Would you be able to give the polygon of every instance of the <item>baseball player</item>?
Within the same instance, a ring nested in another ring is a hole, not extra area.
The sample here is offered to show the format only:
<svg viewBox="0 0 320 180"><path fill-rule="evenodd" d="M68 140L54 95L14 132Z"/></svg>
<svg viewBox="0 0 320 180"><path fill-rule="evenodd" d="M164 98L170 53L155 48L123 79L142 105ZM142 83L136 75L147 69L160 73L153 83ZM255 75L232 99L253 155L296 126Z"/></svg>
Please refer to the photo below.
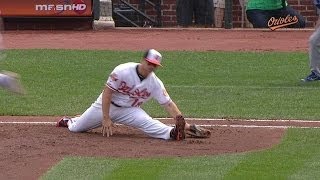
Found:
<svg viewBox="0 0 320 180"><path fill-rule="evenodd" d="M300 79L304 82L309 82L316 81L320 80L320 69L319 71L320 63L320 17L318 17L318 20L316 24L315 30L309 39L309 57L311 72L306 78L302 79ZM314 0L314 3L317 8L318 13L320 9L320 0Z"/></svg>
<svg viewBox="0 0 320 180"><path fill-rule="evenodd" d="M64 117L57 122L57 127L68 127L69 130L73 132L83 132L102 126L102 134L108 137L112 135L112 124L116 123L138 128L150 137L168 140L168 139L181 140L185 139L185 130L186 130L195 136L201 134L210 135L210 131L205 131L198 126L186 123L185 120L177 106L168 94L161 80L155 75L154 71L161 66L162 55L157 51L153 49L149 49L145 53L140 63L131 62L118 65L109 76L102 92L97 99L81 116L72 118ZM152 98L156 100L175 120L175 127L169 126L149 116L140 106Z"/></svg>

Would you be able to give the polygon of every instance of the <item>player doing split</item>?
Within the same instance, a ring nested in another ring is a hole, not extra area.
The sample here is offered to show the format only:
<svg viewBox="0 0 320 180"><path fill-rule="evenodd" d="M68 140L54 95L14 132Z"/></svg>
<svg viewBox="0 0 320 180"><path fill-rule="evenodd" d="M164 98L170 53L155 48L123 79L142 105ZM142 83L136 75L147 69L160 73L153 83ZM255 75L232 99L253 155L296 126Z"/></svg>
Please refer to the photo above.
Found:
<svg viewBox="0 0 320 180"><path fill-rule="evenodd" d="M130 62L118 65L111 73L108 78L102 92L93 104L82 114L78 117L69 118L65 117L56 122L58 127L66 127L73 132L85 132L92 129L97 128L102 126L102 134L108 137L112 135L112 124L115 123L126 125L139 129L149 136L154 138L165 139L183 140L186 133L195 137L210 137L210 131L193 124L186 123L182 114L175 103L168 94L162 81L158 78L154 72L157 68L161 67L162 55L154 49L151 49L146 51L140 63ZM170 115L175 121L175 127L169 126L149 116L140 106L152 98L156 100Z"/></svg>

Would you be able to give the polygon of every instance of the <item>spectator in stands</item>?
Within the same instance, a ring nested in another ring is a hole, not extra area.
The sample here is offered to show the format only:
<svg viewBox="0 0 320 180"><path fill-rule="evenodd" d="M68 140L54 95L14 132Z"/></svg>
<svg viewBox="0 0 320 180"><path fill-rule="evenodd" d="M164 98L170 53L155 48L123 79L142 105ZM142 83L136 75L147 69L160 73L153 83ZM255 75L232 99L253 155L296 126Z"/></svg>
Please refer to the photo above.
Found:
<svg viewBox="0 0 320 180"><path fill-rule="evenodd" d="M274 19L287 18L285 17L291 18L295 17L297 18L297 22L291 25L285 27L296 28L304 28L305 26L305 21L304 17L291 7L288 4L286 0L248 0L247 8L246 10L247 18L252 24L254 28L267 28L271 25L269 20L272 18Z"/></svg>
<svg viewBox="0 0 320 180"><path fill-rule="evenodd" d="M223 25L224 16L225 8L225 0L213 0L213 4L214 6L213 11L214 23L214 27L221 28Z"/></svg>
<svg viewBox="0 0 320 180"><path fill-rule="evenodd" d="M187 27L193 26L198 27L212 27L213 21L212 8L213 10L213 0L177 0L176 3L176 10L177 22L178 26Z"/></svg>

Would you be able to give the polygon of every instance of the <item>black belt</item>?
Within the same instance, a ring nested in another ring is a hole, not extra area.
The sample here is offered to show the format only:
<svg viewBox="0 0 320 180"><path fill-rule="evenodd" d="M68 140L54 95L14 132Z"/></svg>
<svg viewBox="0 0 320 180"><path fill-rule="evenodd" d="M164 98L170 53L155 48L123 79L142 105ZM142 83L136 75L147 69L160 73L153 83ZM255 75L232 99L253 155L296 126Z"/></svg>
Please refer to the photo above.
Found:
<svg viewBox="0 0 320 180"><path fill-rule="evenodd" d="M112 104L117 107L123 107L117 104L112 101L111 100L111 104Z"/></svg>

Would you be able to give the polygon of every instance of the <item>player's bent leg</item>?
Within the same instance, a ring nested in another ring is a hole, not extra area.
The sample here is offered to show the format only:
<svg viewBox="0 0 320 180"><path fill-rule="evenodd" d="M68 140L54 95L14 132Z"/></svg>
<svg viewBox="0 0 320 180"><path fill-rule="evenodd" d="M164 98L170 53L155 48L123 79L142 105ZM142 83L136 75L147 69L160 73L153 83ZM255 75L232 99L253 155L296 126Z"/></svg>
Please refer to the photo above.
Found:
<svg viewBox="0 0 320 180"><path fill-rule="evenodd" d="M102 109L94 106L90 106L81 116L72 118L70 119L72 120L68 121L68 127L71 132L85 132L92 129L100 127L102 124L102 120L103 118L102 113Z"/></svg>

